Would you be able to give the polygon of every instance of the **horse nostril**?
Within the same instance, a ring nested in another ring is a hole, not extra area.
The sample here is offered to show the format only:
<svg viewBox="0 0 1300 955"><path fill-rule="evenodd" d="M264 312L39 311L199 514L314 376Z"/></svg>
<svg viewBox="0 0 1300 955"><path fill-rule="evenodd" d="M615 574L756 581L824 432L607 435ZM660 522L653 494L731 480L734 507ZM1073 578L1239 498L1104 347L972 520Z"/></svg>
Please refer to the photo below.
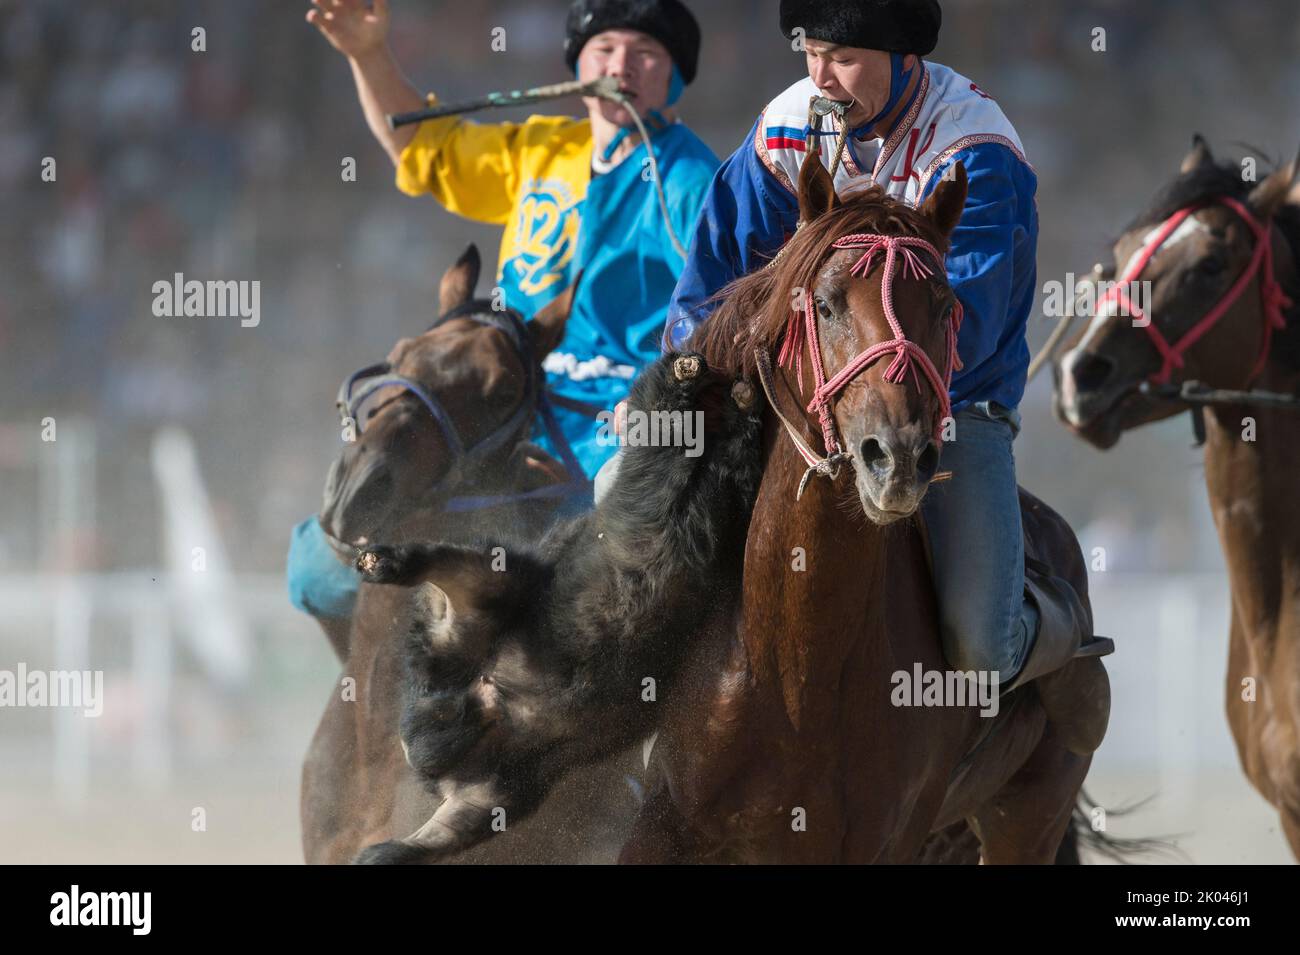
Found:
<svg viewBox="0 0 1300 955"><path fill-rule="evenodd" d="M922 451L917 460L916 469L918 479L923 483L929 482L937 469L940 456L939 449L936 442L931 440Z"/></svg>
<svg viewBox="0 0 1300 955"><path fill-rule="evenodd" d="M327 499L321 513L322 524L335 538L351 543L359 535L371 535L388 510L395 493L395 480L389 469L381 460L373 459L375 463L369 466L356 466L341 474L333 495Z"/></svg>
<svg viewBox="0 0 1300 955"><path fill-rule="evenodd" d="M1085 353L1076 357L1071 370L1075 381L1076 389L1080 391L1089 391L1098 389L1106 383L1114 372L1116 367L1115 362L1110 358L1102 355L1090 353Z"/></svg>
<svg viewBox="0 0 1300 955"><path fill-rule="evenodd" d="M873 436L863 441L860 446L860 451L863 462L870 470L878 475L887 473L892 465L892 457L877 437Z"/></svg>

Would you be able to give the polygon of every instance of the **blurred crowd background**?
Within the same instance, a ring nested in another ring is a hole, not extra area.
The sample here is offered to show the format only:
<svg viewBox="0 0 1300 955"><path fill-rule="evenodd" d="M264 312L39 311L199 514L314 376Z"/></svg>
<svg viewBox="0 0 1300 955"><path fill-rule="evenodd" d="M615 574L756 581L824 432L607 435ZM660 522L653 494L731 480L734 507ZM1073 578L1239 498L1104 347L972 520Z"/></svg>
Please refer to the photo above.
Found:
<svg viewBox="0 0 1300 955"><path fill-rule="evenodd" d="M346 63L304 19L308 0L0 0L0 497L0 573L139 570L160 563L160 515L149 444L160 425L177 424L191 434L216 519L236 572L274 574L282 569L290 526L318 508L325 472L340 440L332 398L345 373L383 357L397 338L424 328L434 313L437 276L472 239L494 263L498 234L395 191L391 164L366 130ZM1039 179L1039 285L1082 273L1109 254L1110 239L1173 173L1198 130L1221 155L1287 161L1300 145L1300 20L1294 0L944 0L944 27L933 59L966 74L997 100L1018 129ZM1189 425L1183 418L1129 436L1105 456L1072 439L1049 415L1050 376L1044 375L1026 394L1017 453L1022 482L1068 516L1087 547L1105 546L1111 571L1212 571L1220 565ZM451 99L563 79L563 0L392 0L396 56L417 85ZM768 99L803 74L803 62L776 29L776 0L695 0L704 35L699 77L682 98L680 114L721 157L735 149ZM40 540L40 475L20 449L46 416L91 423L95 441L87 478L97 500L95 524L57 540ZM237 319L158 318L151 313L152 284L180 272L187 277L260 280L262 322L244 329ZM334 667L324 644L299 620L305 650L321 674ZM1038 310L1030 320L1030 344L1036 351L1054 322ZM312 706L288 737L305 747ZM491 52L491 30L506 28L507 50ZM357 182L340 180L344 157L356 159ZM57 181L42 182L41 161L56 158ZM206 52L191 51L191 29L206 30ZM1105 52L1093 50L1097 27L1105 29Z"/></svg>

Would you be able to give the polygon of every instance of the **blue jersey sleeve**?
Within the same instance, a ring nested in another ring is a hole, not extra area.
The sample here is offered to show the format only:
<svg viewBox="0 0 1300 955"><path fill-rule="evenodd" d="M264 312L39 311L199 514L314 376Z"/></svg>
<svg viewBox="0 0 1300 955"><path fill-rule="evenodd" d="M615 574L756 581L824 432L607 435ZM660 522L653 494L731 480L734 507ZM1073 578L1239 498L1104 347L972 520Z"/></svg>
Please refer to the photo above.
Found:
<svg viewBox="0 0 1300 955"><path fill-rule="evenodd" d="M768 260L795 230L798 218L798 199L765 166L754 147L757 123L737 150L716 170L690 241L686 262L670 303L663 340L664 349L679 347L713 310L713 296L725 286Z"/></svg>
<svg viewBox="0 0 1300 955"><path fill-rule="evenodd" d="M951 236L946 266L949 281L965 310L957 350L964 367L953 379L954 397L967 392L985 393L997 377L1013 373L1018 363L1011 354L1023 348L1024 330L1033 301L1036 270L1037 215L1035 202L1036 178L1027 165L1003 144L983 143L957 153L927 182L927 198L942 180L944 172L960 160L968 175L968 192L961 218Z"/></svg>

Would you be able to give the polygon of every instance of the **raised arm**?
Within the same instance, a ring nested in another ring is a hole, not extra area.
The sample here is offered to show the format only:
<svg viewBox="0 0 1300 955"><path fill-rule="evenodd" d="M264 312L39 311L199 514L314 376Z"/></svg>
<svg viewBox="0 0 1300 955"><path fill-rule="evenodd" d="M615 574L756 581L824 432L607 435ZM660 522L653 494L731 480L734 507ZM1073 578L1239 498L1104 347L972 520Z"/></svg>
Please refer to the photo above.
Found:
<svg viewBox="0 0 1300 955"><path fill-rule="evenodd" d="M369 128L396 166L404 149L415 136L416 126L409 126L394 130L387 127L386 114L421 109L426 101L402 73L388 44L389 18L389 0L374 0L370 6L363 0L312 0L314 7L305 16L334 47L348 59L359 97Z"/></svg>

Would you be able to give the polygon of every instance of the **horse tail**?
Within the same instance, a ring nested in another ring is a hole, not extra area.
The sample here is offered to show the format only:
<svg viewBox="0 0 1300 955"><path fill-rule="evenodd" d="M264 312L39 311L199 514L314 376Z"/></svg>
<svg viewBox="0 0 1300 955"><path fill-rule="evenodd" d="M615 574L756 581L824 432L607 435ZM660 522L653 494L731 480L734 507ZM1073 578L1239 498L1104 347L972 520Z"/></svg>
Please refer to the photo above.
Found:
<svg viewBox="0 0 1300 955"><path fill-rule="evenodd" d="M1148 837L1129 838L1109 835L1104 829L1095 829L1093 822L1095 810L1101 808L1081 787L1067 829L1054 861L1056 865L1082 865L1081 848L1121 864L1128 863L1138 856L1150 853L1164 853L1181 854L1175 845L1166 838ZM1104 811L1107 817L1126 816L1141 808L1147 799L1132 806Z"/></svg>

